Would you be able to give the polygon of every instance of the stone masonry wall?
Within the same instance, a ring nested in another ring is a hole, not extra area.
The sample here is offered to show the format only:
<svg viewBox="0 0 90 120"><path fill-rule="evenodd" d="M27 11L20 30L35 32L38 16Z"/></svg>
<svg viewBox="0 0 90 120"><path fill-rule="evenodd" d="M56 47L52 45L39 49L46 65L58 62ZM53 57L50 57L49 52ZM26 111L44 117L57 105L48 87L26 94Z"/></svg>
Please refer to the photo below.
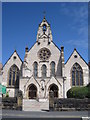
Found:
<svg viewBox="0 0 90 120"><path fill-rule="evenodd" d="M60 99L52 99L54 100L50 99L48 100L50 100L49 103L49 109L53 111L71 111L72 110L77 111L88 110L89 112L90 108L90 99L84 98L86 99L81 99L67 98L69 99L66 98L62 99L64 98Z"/></svg>

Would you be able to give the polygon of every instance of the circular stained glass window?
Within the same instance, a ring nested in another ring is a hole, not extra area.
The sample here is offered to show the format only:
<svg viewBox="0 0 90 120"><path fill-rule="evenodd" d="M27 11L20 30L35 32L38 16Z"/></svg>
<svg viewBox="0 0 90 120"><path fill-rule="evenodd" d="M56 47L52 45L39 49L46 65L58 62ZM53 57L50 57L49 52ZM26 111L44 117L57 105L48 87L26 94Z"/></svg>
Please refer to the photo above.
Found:
<svg viewBox="0 0 90 120"><path fill-rule="evenodd" d="M46 48L43 48L39 50L38 55L40 59L44 61L49 59L51 54L50 50Z"/></svg>

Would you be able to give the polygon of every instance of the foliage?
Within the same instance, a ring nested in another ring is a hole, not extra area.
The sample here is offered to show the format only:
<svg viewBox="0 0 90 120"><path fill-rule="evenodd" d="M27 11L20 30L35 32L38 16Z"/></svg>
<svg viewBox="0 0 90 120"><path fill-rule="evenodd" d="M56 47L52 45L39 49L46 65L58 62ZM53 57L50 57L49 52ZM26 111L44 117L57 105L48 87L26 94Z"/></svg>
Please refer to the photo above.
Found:
<svg viewBox="0 0 90 120"><path fill-rule="evenodd" d="M90 82L87 86L88 92L87 97L90 98Z"/></svg>
<svg viewBox="0 0 90 120"><path fill-rule="evenodd" d="M82 87L73 87L67 91L67 97L70 98L77 98L81 99L86 98L90 98L90 84L86 85L88 86Z"/></svg>
<svg viewBox="0 0 90 120"><path fill-rule="evenodd" d="M6 97L9 97L9 92L6 92Z"/></svg>

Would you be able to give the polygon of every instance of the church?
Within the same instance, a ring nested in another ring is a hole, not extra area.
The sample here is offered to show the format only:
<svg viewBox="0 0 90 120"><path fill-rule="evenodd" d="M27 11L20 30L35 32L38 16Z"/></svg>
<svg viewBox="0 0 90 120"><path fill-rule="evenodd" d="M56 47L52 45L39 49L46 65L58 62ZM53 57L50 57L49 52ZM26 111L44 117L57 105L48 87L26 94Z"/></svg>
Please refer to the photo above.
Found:
<svg viewBox="0 0 90 120"><path fill-rule="evenodd" d="M64 57L64 47L58 48L54 42L52 38L52 34L51 30L50 25L47 21L45 17L44 17L38 28L36 41L34 45L29 49L27 46L25 49L25 53L24 60L21 60L16 50L13 53L9 59L8 59L3 67L2 81L2 85L6 86L6 89L9 94L9 97L14 97L16 96L18 91L21 90L23 95L23 99L28 99L26 100L33 99L49 99L49 92L52 91L53 91L54 97L57 98L67 98L67 91L71 88L75 86L86 86L89 82L89 70L88 65L75 48L74 49L71 55L65 64Z"/></svg>

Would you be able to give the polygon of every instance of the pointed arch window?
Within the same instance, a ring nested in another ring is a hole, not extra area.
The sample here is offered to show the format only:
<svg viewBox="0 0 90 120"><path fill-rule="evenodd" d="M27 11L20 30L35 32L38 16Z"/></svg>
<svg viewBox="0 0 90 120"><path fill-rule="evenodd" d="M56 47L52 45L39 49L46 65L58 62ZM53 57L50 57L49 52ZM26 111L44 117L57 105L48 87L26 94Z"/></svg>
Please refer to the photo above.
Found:
<svg viewBox="0 0 90 120"><path fill-rule="evenodd" d="M55 76L55 62L53 60L50 65L51 71L50 75L53 76Z"/></svg>
<svg viewBox="0 0 90 120"><path fill-rule="evenodd" d="M43 27L43 32L47 31L46 30L46 24L44 24Z"/></svg>
<svg viewBox="0 0 90 120"><path fill-rule="evenodd" d="M15 64L11 66L8 73L8 86L19 87L19 69L18 68Z"/></svg>
<svg viewBox="0 0 90 120"><path fill-rule="evenodd" d="M47 69L46 65L42 65L42 77L45 78L47 73Z"/></svg>
<svg viewBox="0 0 90 120"><path fill-rule="evenodd" d="M36 62L34 62L33 68L34 66L33 71L34 77L37 77L38 75L38 63Z"/></svg>
<svg viewBox="0 0 90 120"><path fill-rule="evenodd" d="M83 84L83 71L81 67L78 63L75 63L72 68L71 74L72 76L72 86L82 86Z"/></svg>

